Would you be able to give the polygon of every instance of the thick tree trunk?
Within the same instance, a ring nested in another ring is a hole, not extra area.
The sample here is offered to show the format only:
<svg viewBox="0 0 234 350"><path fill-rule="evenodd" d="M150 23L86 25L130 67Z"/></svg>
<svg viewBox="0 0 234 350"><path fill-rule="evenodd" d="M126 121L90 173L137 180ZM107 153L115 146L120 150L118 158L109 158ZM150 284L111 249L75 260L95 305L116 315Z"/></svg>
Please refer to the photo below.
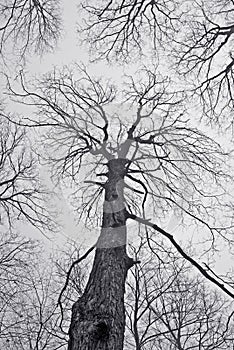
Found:
<svg viewBox="0 0 234 350"><path fill-rule="evenodd" d="M133 264L133 260L127 256L126 249L126 212L124 203L123 182L127 162L123 159L114 159L108 162L108 179L105 185L105 200L104 204L102 228L98 242L93 265L86 288L82 296L73 306L71 324L69 334L70 338L69 341L68 350L119 350L123 349L125 323L124 300L125 282L128 270Z"/></svg>

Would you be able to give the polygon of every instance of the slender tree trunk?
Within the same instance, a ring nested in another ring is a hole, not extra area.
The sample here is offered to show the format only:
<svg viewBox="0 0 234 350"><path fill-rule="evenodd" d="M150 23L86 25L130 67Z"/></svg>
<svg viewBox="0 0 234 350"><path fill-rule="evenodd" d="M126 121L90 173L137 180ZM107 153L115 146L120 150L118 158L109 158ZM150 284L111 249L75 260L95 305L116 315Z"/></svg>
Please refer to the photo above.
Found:
<svg viewBox="0 0 234 350"><path fill-rule="evenodd" d="M108 164L108 179L105 185L105 198L101 233L98 242L93 265L86 288L81 298L73 305L71 322L69 334L70 338L68 348L68 350L119 350L123 349L125 322L124 300L125 284L128 269L133 265L133 260L129 258L126 252L126 213L124 201L123 183L125 172L126 160L122 159L111 159Z"/></svg>

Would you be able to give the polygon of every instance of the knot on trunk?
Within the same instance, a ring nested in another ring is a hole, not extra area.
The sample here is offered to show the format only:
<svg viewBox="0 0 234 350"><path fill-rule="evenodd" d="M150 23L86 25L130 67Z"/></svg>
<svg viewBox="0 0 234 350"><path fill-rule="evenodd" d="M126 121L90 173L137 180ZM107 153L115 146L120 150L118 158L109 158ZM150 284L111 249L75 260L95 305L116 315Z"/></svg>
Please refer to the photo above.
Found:
<svg viewBox="0 0 234 350"><path fill-rule="evenodd" d="M109 334L109 326L106 321L102 320L101 320L99 321L98 321L89 326L88 331L88 332L93 339L100 340L105 340L108 338Z"/></svg>

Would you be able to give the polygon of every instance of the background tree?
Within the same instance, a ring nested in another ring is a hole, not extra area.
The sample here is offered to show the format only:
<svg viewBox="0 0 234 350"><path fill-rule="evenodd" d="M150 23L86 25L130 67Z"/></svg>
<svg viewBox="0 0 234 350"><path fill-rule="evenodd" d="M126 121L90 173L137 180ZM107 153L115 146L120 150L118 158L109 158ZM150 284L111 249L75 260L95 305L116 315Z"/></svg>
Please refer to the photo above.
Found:
<svg viewBox="0 0 234 350"><path fill-rule="evenodd" d="M16 225L18 220L26 221L45 233L45 229L52 229L53 225L44 201L46 195L46 191L39 179L38 161L30 149L31 145L25 129L9 122L6 117L8 117L3 111L0 116L1 127L0 134L0 222L11 230Z"/></svg>
<svg viewBox="0 0 234 350"><path fill-rule="evenodd" d="M126 300L127 325L126 344L126 349L177 349L231 349L233 342L233 332L234 320L233 303L217 292L208 287L200 277L195 274L180 259L176 258L175 253L164 244L160 242L161 249L160 258L149 252L145 241L141 239L141 243L137 248L133 247L135 258L141 260L141 264L136 266L131 271L127 285ZM174 262L172 258L174 255Z"/></svg>
<svg viewBox="0 0 234 350"><path fill-rule="evenodd" d="M54 49L60 34L61 29L60 6L58 1L51 0L44 2L40 0L8 0L6 1L1 1L0 6L0 19L1 23L0 32L0 52L5 62L7 61L5 55L9 50L9 48L12 44L15 56L19 56L21 60L25 58L25 54L33 51L36 53L41 53L46 50L50 49Z"/></svg>
<svg viewBox="0 0 234 350"><path fill-rule="evenodd" d="M41 262L44 257L38 242L4 232L1 235L1 243L0 247L1 253L0 269L1 273L0 282L0 293L1 317L0 323L1 329L0 342L1 348L14 349L18 348L25 349L60 349L66 342L63 334L59 334L59 330L58 326L60 317L60 313L57 307L55 295L58 294L58 286L53 278L53 267L45 268Z"/></svg>
<svg viewBox="0 0 234 350"><path fill-rule="evenodd" d="M46 255L42 253L37 241L26 238L25 231L35 228L45 235L56 227L46 206L46 200L48 193L40 182L39 175L39 166L38 159L32 151L28 133L24 128L12 123L8 120L9 115L5 113L2 107L0 118L1 122L0 139L0 254L0 306L1 310L0 329L0 347L10 349L20 348L25 349L60 349L66 342L66 338L59 328L60 318L60 311L57 305L56 294L58 298L62 282L59 284L54 278L55 265L44 267L42 262Z"/></svg>
<svg viewBox="0 0 234 350"><path fill-rule="evenodd" d="M155 70L143 69L139 76L128 77L123 100L128 104L123 116L117 111L108 110L108 105L121 100L114 85L105 79L91 77L85 67L75 65L76 75L66 67L62 71L54 70L29 89L21 75L21 85L22 89L19 93L9 85L10 91L19 102L36 106L38 110L36 116L22 117L20 123L26 126L43 127L44 144L47 148L48 156L54 167L54 173L65 179L71 179L75 187L74 195L81 215L85 214L90 222L94 217L100 223L100 196L104 191L104 198L101 233L97 243L93 267L83 294L79 300L74 304L70 332L69 350L88 348L93 349L119 349L123 347L123 338L125 325L124 314L124 287L128 269L135 263L126 253L126 221L132 219L149 226L158 233L155 237L162 235L170 241L182 256L199 269L205 277L214 282L228 294L233 295L223 284L219 283L178 244L172 235L145 218L145 211L156 218L165 217L172 208L179 208L186 223L194 222L205 231L207 250L214 249L221 238L231 243L232 217L233 207L224 187L233 179L226 168L228 153L223 151L221 146L194 126L187 116L181 93L175 91L172 81L164 78ZM225 220L218 214L221 209L226 212ZM100 177L102 181L97 181L96 176Z"/></svg>
<svg viewBox="0 0 234 350"><path fill-rule="evenodd" d="M79 255L79 250L77 246L74 242L66 243L62 252L60 250L52 254L44 251L38 241L30 240L19 235L15 235L4 232L1 232L0 253L1 251L0 270L0 308L1 312L0 325L0 346L5 349L45 350L67 349L68 331L70 320L70 311L72 305L81 293L84 281L84 276L86 269L85 265L76 266L70 275L69 284L60 299L60 295L69 267L74 260L76 261ZM61 304L58 304L59 297ZM61 310L60 306L62 306L62 316Z"/></svg>

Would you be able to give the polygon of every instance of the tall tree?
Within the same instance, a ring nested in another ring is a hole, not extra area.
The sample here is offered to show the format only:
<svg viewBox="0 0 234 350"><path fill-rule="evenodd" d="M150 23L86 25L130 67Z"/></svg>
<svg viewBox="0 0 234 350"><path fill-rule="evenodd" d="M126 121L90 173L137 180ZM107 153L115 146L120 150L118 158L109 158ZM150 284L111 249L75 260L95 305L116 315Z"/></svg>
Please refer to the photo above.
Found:
<svg viewBox="0 0 234 350"><path fill-rule="evenodd" d="M38 110L35 116L22 116L20 124L43 128L43 143L53 164L55 173L64 179L70 178L75 186L74 196L77 202L77 210L81 215L85 214L88 221L94 221L95 228L101 221L101 232L97 242L93 266L84 293L73 307L68 350L91 349L122 349L125 329L124 300L125 282L128 270L137 262L129 257L126 250L127 220L132 219L146 225L169 240L181 255L196 267L206 277L232 296L232 292L190 256L176 241L173 236L145 217L145 213L156 218L165 217L172 207L179 208L181 214L188 223L194 222L205 231L206 249L214 249L220 238L231 241L233 206L224 188L232 178L227 167L228 153L223 151L219 144L196 127L188 117L183 102L183 97L180 92L176 92L172 81L164 78L155 70L143 69L138 75L127 77L123 98L118 93L117 88L109 81L91 76L85 67L76 65L73 71L65 67L62 71L54 70L29 89L21 74L22 91L18 92L8 86L14 97L25 104L34 104ZM121 104L121 108L110 109L114 102ZM100 209L102 192L104 195L103 210ZM218 214L221 210L225 210L225 220ZM127 105L123 111L123 102ZM148 236L149 230L144 233ZM97 175L101 180L97 181Z"/></svg>
<svg viewBox="0 0 234 350"><path fill-rule="evenodd" d="M135 262L126 254L126 224L130 218L147 226L145 233L150 249L155 253L154 241L161 235L169 241L185 259L191 263L207 278L233 297L233 291L211 271L211 266L202 267L176 240L171 234L149 220L147 216L157 218L166 217L171 210L177 210L186 224L196 223L198 229L204 230L205 250L216 250L221 240L232 244L233 206L226 189L233 180L227 165L230 156L212 138L205 135L189 117L183 102L184 94L177 91L172 80L161 76L154 68L144 68L139 77L128 77L123 99L115 86L109 82L91 77L85 68L76 66L77 77L68 69L50 73L31 90L21 78L22 90L19 94L10 87L12 93L22 101L37 106L39 114L21 119L20 124L44 128L46 152L53 163L55 173L65 179L70 178L74 186L74 194L79 214L86 215L86 220L102 226L96 249L92 271L82 297L74 304L70 332L69 350L90 349L122 349L125 324L124 309L124 291L127 272ZM232 21L233 1L220 0L211 6L198 1L131 1L125 0L120 3L114 1L90 2L82 5L89 16L84 29L96 52L95 57L132 59L136 53L143 54L153 46L158 59L165 59L165 53L169 53L173 66L180 77L186 77L186 89L182 87L188 96L200 96L203 103L205 114L219 122L232 105L233 59L228 46L232 39L233 29ZM60 22L54 1L46 2L21 0L8 2L0 6L0 16L4 23L0 29L1 50L2 54L10 37L22 59L32 44L39 51L46 47L53 46L57 38ZM25 172L25 160L15 153L8 158L8 154L2 158L14 176L5 181L5 168L0 186L3 208L9 217L23 217L35 223L42 222L37 220L37 192L26 187L20 192L17 185L27 184L32 173ZM216 74L215 70L220 64L220 55L224 53L227 59ZM121 104L122 114L120 108L111 109L111 103ZM99 207L104 193L103 214ZM40 213L43 219L43 207L38 206ZM24 148L20 142L19 152ZM22 168L25 178L21 179ZM17 137L13 140L18 146ZM96 176L102 178L98 182Z"/></svg>

